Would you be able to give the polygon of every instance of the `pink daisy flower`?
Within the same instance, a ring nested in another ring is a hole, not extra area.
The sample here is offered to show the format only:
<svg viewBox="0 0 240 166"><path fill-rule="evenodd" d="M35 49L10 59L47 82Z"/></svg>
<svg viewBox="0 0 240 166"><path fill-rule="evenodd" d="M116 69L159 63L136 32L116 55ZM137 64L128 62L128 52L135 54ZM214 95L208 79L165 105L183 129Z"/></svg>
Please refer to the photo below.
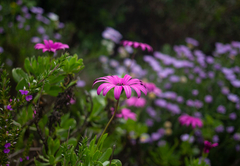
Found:
<svg viewBox="0 0 240 166"><path fill-rule="evenodd" d="M140 98L135 97L131 97L131 98L126 100L126 104L129 106L142 107L144 107L146 103L146 100L145 99L140 97Z"/></svg>
<svg viewBox="0 0 240 166"><path fill-rule="evenodd" d="M204 142L204 151L203 149L204 153L209 153L210 149L214 147L218 146L218 143L213 143L213 144L210 142L206 140Z"/></svg>
<svg viewBox="0 0 240 166"><path fill-rule="evenodd" d="M66 44L63 44L59 42L55 42L55 43L51 40L44 40L44 44L40 43L38 43L33 47L36 49L42 49L44 53L45 52L47 51L52 52L56 52L58 50L68 48L70 47Z"/></svg>
<svg viewBox="0 0 240 166"><path fill-rule="evenodd" d="M186 125L187 126L192 125L192 128L195 128L196 126L201 127L203 126L203 123L201 119L187 115L181 115L178 120L179 120L179 121L182 125Z"/></svg>
<svg viewBox="0 0 240 166"><path fill-rule="evenodd" d="M124 46L131 46L135 48L139 48L139 47L144 51L146 49L150 52L154 51L153 50L151 46L145 43L143 43L135 42L131 41L124 40L120 43Z"/></svg>
<svg viewBox="0 0 240 166"><path fill-rule="evenodd" d="M97 90L97 94L99 95L103 90L103 96L105 96L110 89L114 88L114 96L116 100L120 100L119 99L123 89L124 90L128 99L131 97L131 92L132 92L131 88L135 90L139 98L140 98L141 94L141 90L146 96L147 92L147 91L145 87L139 79L132 79L132 77L126 74L124 77L125 78L120 78L116 75L101 77L97 79L93 82L93 86L94 85L99 82L105 82L99 86Z"/></svg>

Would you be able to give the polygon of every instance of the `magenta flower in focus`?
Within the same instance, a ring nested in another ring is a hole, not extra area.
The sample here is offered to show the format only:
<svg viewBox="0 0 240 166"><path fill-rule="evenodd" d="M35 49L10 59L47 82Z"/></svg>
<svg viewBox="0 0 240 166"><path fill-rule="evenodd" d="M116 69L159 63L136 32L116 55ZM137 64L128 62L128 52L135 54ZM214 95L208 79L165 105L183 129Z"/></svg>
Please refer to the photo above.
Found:
<svg viewBox="0 0 240 166"><path fill-rule="evenodd" d="M204 151L203 149L204 153L209 153L210 149L214 147L218 146L218 143L216 143L210 144L212 143L206 140L204 142Z"/></svg>
<svg viewBox="0 0 240 166"><path fill-rule="evenodd" d="M120 78L116 75L101 77L97 79L93 82L93 85L99 82L106 82L99 86L97 90L97 94L100 95L101 91L103 91L103 96L105 96L110 89L114 88L114 96L116 100L120 100L119 99L123 89L124 90L128 99L131 97L131 92L132 92L131 88L135 90L139 98L140 98L141 94L141 90L146 96L147 92L147 91L145 87L139 79L132 79L132 77L126 74L124 77L125 78Z"/></svg>
<svg viewBox="0 0 240 166"><path fill-rule="evenodd" d="M131 97L131 98L126 100L126 104L129 106L142 107L144 107L146 103L146 100L145 99L140 97L140 98L135 97Z"/></svg>
<svg viewBox="0 0 240 166"><path fill-rule="evenodd" d="M52 52L56 52L58 50L68 48L70 47L66 44L63 44L59 42L55 42L55 43L51 40L44 40L44 44L40 43L38 43L33 47L36 49L42 49L44 53L45 52L47 51Z"/></svg>
<svg viewBox="0 0 240 166"><path fill-rule="evenodd" d="M144 51L146 49L150 52L154 51L153 50L151 46L145 43L134 42L132 41L123 40L122 42L121 40L122 45L125 46L131 46L135 48L139 48L139 47Z"/></svg>
<svg viewBox="0 0 240 166"><path fill-rule="evenodd" d="M182 125L186 125L187 126L192 125L193 130L196 126L201 127L203 126L203 123L201 119L187 115L181 115L178 120L179 120L179 121Z"/></svg>

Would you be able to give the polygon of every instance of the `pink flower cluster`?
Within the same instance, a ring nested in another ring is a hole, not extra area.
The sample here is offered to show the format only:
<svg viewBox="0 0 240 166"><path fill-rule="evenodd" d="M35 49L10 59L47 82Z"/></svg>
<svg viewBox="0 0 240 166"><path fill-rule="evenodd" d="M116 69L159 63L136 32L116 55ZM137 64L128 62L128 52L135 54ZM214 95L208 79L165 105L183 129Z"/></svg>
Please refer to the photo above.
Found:
<svg viewBox="0 0 240 166"><path fill-rule="evenodd" d="M154 51L153 50L151 46L145 43L134 42L132 41L123 40L122 42L121 40L122 45L125 46L131 46L135 48L139 48L139 47L144 51L146 49L150 52Z"/></svg>
<svg viewBox="0 0 240 166"><path fill-rule="evenodd" d="M144 107L146 103L146 99L140 97L140 98L135 97L131 97L131 98L126 100L126 104L129 106L142 107Z"/></svg>
<svg viewBox="0 0 240 166"><path fill-rule="evenodd" d="M59 42L55 42L55 43L51 40L44 40L44 44L40 43L38 43L33 47L36 49L42 49L44 53L45 52L47 51L52 52L56 52L58 50L68 48L70 47L66 44L63 44Z"/></svg>
<svg viewBox="0 0 240 166"><path fill-rule="evenodd" d="M192 125L193 130L195 127L202 127L203 125L203 123L201 119L187 115L181 115L178 120L179 120L179 121L182 125L186 125L187 126Z"/></svg>
<svg viewBox="0 0 240 166"><path fill-rule="evenodd" d="M116 117L120 118L124 118L126 120L131 119L135 121L136 121L136 114L130 111L132 110L125 108L124 107L121 111L121 113L117 114L116 113ZM115 109L111 109L113 115L114 110Z"/></svg>

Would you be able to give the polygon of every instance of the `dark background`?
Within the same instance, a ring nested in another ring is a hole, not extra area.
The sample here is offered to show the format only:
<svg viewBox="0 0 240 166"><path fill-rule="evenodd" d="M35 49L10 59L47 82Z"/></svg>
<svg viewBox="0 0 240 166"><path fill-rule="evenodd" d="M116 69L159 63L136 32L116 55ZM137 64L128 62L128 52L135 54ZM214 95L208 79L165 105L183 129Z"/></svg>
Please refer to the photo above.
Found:
<svg viewBox="0 0 240 166"><path fill-rule="evenodd" d="M70 45L77 45L81 42L81 47L88 48L99 45L99 40L101 40L101 32L108 26L112 27L119 31L124 37L126 39L149 43L156 50L161 49L162 45L167 43L171 45L178 44L183 44L186 37L190 37L194 38L200 42L199 48L209 54L210 54L214 47L216 42L228 43L232 41L238 41L240 37L239 26L240 28L240 1L236 0L162 0L139 0L135 1L131 0L111 0L113 1L105 0L98 1L94 0L67 0L69 1L61 0L57 1L53 0L44 1L38 0L37 5L45 9L45 12L54 12L60 16L60 21L65 22L72 22L76 28Z"/></svg>

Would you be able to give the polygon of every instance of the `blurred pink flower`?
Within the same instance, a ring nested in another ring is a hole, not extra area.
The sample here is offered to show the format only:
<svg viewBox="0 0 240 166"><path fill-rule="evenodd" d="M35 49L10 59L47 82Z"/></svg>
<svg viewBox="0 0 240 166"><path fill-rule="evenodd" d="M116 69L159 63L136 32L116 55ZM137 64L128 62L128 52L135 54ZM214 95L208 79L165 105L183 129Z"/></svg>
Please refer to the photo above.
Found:
<svg viewBox="0 0 240 166"><path fill-rule="evenodd" d="M131 97L131 98L126 100L126 104L129 106L142 107L144 107L146 103L146 100L145 99L140 97L140 98L135 97Z"/></svg>
<svg viewBox="0 0 240 166"><path fill-rule="evenodd" d="M42 49L44 53L45 52L47 51L52 52L56 52L58 50L68 48L70 47L66 44L63 44L59 42L55 42L55 43L51 40L44 40L44 44L40 43L38 43L33 47L36 49Z"/></svg>
<svg viewBox="0 0 240 166"><path fill-rule="evenodd" d="M135 48L139 48L139 47L144 51L146 49L150 52L154 51L153 50L151 46L145 43L134 42L132 41L123 40L122 42L121 40L122 45L125 46L131 46Z"/></svg>
<svg viewBox="0 0 240 166"><path fill-rule="evenodd" d="M201 119L187 115L182 115L178 118L179 122L183 125L187 125L186 126L192 125L193 130L196 126L201 127L203 126L203 123Z"/></svg>
<svg viewBox="0 0 240 166"><path fill-rule="evenodd" d="M214 147L218 146L218 143L213 143L213 144L210 142L206 140L204 142L204 151L203 149L204 153L209 153L210 149Z"/></svg>
<svg viewBox="0 0 240 166"><path fill-rule="evenodd" d="M131 119L135 121L136 121L136 114L130 111L132 110L125 108L124 108L122 109L120 114L117 114L117 117L121 117L125 119L125 120L130 119Z"/></svg>
<svg viewBox="0 0 240 166"><path fill-rule="evenodd" d="M148 92L152 92L156 94L157 95L159 95L161 93L161 89L160 89L157 87L156 86L154 83L148 82L143 82L143 84L146 88Z"/></svg>
<svg viewBox="0 0 240 166"><path fill-rule="evenodd" d="M98 87L97 92L98 96L103 90L103 96L105 96L110 89L114 88L114 96L116 100L120 100L119 99L123 89L124 90L128 99L131 97L131 92L132 92L131 88L135 90L139 98L140 98L141 94L141 90L146 96L147 92L147 91L145 87L139 79L132 79L132 77L126 74L124 77L125 78L120 78L116 75L101 77L97 79L93 82L93 85L99 82L105 82Z"/></svg>

